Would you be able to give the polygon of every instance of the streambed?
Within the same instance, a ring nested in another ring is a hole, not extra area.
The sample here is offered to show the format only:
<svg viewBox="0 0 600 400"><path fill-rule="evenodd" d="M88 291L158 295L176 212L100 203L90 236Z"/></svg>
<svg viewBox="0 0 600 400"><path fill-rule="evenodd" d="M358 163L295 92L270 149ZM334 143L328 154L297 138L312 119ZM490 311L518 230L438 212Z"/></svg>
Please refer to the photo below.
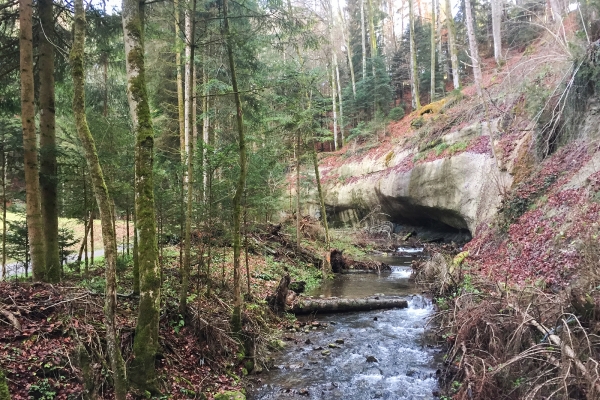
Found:
<svg viewBox="0 0 600 400"><path fill-rule="evenodd" d="M294 338L278 356L273 369L258 376L255 387L249 390L248 399L260 400L296 398L305 399L433 399L437 386L436 370L439 364L439 351L426 339L425 326L433 308L430 300L420 295L418 289L410 280L410 257L388 257L380 260L392 265L392 272L377 274L343 274L330 281L325 282L313 295L344 297L362 297L374 295L407 296L409 307L405 309L398 309L323 315L310 318L325 327L308 333L300 332L290 333Z"/></svg>

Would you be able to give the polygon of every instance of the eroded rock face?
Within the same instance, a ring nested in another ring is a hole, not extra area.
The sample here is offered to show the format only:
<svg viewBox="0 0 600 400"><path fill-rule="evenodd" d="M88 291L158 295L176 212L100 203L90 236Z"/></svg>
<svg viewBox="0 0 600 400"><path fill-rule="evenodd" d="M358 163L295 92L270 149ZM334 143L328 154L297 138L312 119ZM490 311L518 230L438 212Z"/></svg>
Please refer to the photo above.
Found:
<svg viewBox="0 0 600 400"><path fill-rule="evenodd" d="M389 215L391 221L416 225L432 225L439 224L462 230L468 229L473 234L480 223L489 221L496 212L501 199L501 193L510 186L512 179L510 175L497 166L497 162L491 153L485 154L465 152L450 157L418 164L411 169L405 171L396 169L392 162L386 167L382 161L372 159L343 165L346 170L353 177L343 182L330 183L326 185L326 203L334 212L336 217L347 223L357 222L360 218L377 206L381 206L381 212ZM482 130L468 127L470 135L458 135L454 133L445 136L449 139L471 137L480 135ZM394 162L401 162L400 157L394 157ZM365 174L363 167L368 165L368 169ZM375 168L378 163L379 169Z"/></svg>

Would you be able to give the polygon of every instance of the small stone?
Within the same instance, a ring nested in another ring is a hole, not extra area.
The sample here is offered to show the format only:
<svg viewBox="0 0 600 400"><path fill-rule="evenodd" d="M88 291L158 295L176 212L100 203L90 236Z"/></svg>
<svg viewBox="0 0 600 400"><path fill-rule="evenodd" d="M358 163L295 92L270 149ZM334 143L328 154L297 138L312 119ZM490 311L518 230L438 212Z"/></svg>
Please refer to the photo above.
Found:
<svg viewBox="0 0 600 400"><path fill-rule="evenodd" d="M323 347L321 346L319 346L312 349L315 351L323 350Z"/></svg>
<svg viewBox="0 0 600 400"><path fill-rule="evenodd" d="M375 357L370 355L366 357L366 362L378 362L378 361Z"/></svg>
<svg viewBox="0 0 600 400"><path fill-rule="evenodd" d="M339 344L343 344L345 343L344 339L337 339L336 338L335 343Z"/></svg>
<svg viewBox="0 0 600 400"><path fill-rule="evenodd" d="M324 350L320 353L324 356L327 356L331 354L330 350Z"/></svg>
<svg viewBox="0 0 600 400"><path fill-rule="evenodd" d="M299 395L303 396L307 396L309 395L309 391L306 389L300 389L298 392Z"/></svg>
<svg viewBox="0 0 600 400"><path fill-rule="evenodd" d="M318 329L315 325L314 327L313 325L312 330L317 330Z"/></svg>
<svg viewBox="0 0 600 400"><path fill-rule="evenodd" d="M378 321L378 317L374 317L373 319L374 321Z"/></svg>
<svg viewBox="0 0 600 400"><path fill-rule="evenodd" d="M311 340L309 338L303 343L308 344L312 344Z"/></svg>
<svg viewBox="0 0 600 400"><path fill-rule="evenodd" d="M341 347L336 344L332 343L331 343L327 345L329 346L327 347L332 348L338 348Z"/></svg>

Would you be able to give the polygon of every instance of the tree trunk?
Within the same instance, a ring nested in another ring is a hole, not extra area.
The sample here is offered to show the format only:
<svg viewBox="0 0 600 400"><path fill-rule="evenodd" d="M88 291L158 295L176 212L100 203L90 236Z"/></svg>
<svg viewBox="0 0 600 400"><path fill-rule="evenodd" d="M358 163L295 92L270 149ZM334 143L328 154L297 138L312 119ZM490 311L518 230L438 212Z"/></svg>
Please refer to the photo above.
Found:
<svg viewBox="0 0 600 400"><path fill-rule="evenodd" d="M335 71L332 65L330 78L331 86L332 107L333 117L333 130L334 150L338 150L339 147L338 142L338 135L337 122L338 124L337 116L337 112L336 95L337 95Z"/></svg>
<svg viewBox="0 0 600 400"><path fill-rule="evenodd" d="M317 153L314 145L314 141L313 139L312 152L312 156L314 169L318 192L320 209L321 213L322 222L325 230L326 250L329 254L330 248L330 238L329 233L328 224L323 192L320 177L319 167Z"/></svg>
<svg viewBox="0 0 600 400"><path fill-rule="evenodd" d="M502 10L503 5L501 0L491 0L492 27L493 34L494 52L494 57L497 65L501 65L502 60L501 28Z"/></svg>
<svg viewBox="0 0 600 400"><path fill-rule="evenodd" d="M189 284L191 257L191 235L193 184L193 149L194 143L193 132L195 124L194 111L194 99L195 93L194 74L194 59L195 21L196 1L192 0L192 9L187 11L186 16L186 64L185 81L186 95L185 104L186 108L185 135L185 158L187 170L184 179L184 190L186 191L185 206L184 253L182 272L182 282L179 303L179 313L183 316L185 316L187 304L187 295Z"/></svg>
<svg viewBox="0 0 600 400"><path fill-rule="evenodd" d="M370 45L371 46L370 51L371 59L372 75L375 79L376 75L375 59L377 56L377 47L375 31L374 20L374 12L372 2L372 0L367 0L369 9L368 12L369 25Z"/></svg>
<svg viewBox="0 0 600 400"><path fill-rule="evenodd" d="M44 233L41 206L38 157L38 152L35 123L34 84L33 71L32 9L32 0L20 0L19 5L20 46L21 96L21 116L23 135L24 165L26 188L26 217L31 253L32 270L33 280L46 280L45 261Z"/></svg>
<svg viewBox="0 0 600 400"><path fill-rule="evenodd" d="M143 14L138 0L123 0L122 12L128 85L128 100L133 129L136 139L136 178L135 187L136 223L135 228L138 239L138 257L140 284L139 312L133 348L134 359L131 364L130 375L131 381L138 389L152 393L158 393L155 366L155 359L159 344L158 339L161 285L157 243L153 177L153 156L154 134L151 118L145 79L143 29Z"/></svg>
<svg viewBox="0 0 600 400"><path fill-rule="evenodd" d="M380 296L361 298L354 299L340 298L327 298L319 299L303 298L288 311L296 314L331 313L361 311L366 311L380 309L405 308L409 306L405 298Z"/></svg>
<svg viewBox="0 0 600 400"><path fill-rule="evenodd" d="M431 48L430 59L431 57L430 70L430 103L434 101L435 97L436 62L436 10L435 6L436 2L433 0L432 3L431 24L430 31L431 40L430 42Z"/></svg>
<svg viewBox="0 0 600 400"><path fill-rule="evenodd" d="M301 137L300 132L301 131L297 130L296 135L296 222L296 244L298 248L300 247L301 239L300 222L301 218L300 201L300 194L301 190L300 185L300 169L301 163L300 159L301 149Z"/></svg>
<svg viewBox="0 0 600 400"><path fill-rule="evenodd" d="M340 18L342 22L342 37L346 47L347 51L347 55L350 72L352 88L353 92L353 98L356 99L356 82L355 75L354 66L352 58L352 50L349 35L346 34L347 25L341 7L340 3L338 3Z"/></svg>
<svg viewBox="0 0 600 400"><path fill-rule="evenodd" d="M179 44L180 42L179 34L180 26L179 27L180 21L179 0L174 0L175 31L175 46L176 50L175 54L176 60L176 80L177 88L178 110L179 133L180 139L180 144L181 162L184 166L185 158L185 127L184 94L184 90L181 69L181 52Z"/></svg>
<svg viewBox="0 0 600 400"><path fill-rule="evenodd" d="M414 7L414 0L409 0L409 12L410 34L410 56L411 78L411 96L412 106L413 110L419 110L421 107L419 96L419 88L418 90L419 82L418 83L419 78L417 68L416 47L414 35L414 22L415 18Z"/></svg>
<svg viewBox="0 0 600 400"><path fill-rule="evenodd" d="M53 4L52 0L39 0L38 5L40 22L39 47L39 71L40 91L39 96L40 118L40 174L41 200L44 230L45 247L46 281L54 283L60 281L60 263L58 237L57 171L56 152L55 117L54 64L53 40L54 42L54 25Z"/></svg>
<svg viewBox="0 0 600 400"><path fill-rule="evenodd" d="M3 214L2 223L2 280L6 280L6 274L7 256L6 251L7 217L7 210L6 203L7 205L6 190L6 151L4 147L2 149L2 210Z"/></svg>
<svg viewBox="0 0 600 400"><path fill-rule="evenodd" d="M456 30L452 12L451 4L450 0L445 0L445 10L448 32L448 40L451 63L452 74L453 78L453 88L456 90L460 88L460 78L458 56L458 52L456 46Z"/></svg>
<svg viewBox="0 0 600 400"><path fill-rule="evenodd" d="M465 9L466 21L469 44L470 52L470 56L473 70L474 78L474 82L478 96L481 100L483 96L482 87L482 75L480 66L479 62L478 47L474 29L474 20L472 16L471 0L465 0Z"/></svg>
<svg viewBox="0 0 600 400"><path fill-rule="evenodd" d="M361 79L364 80L366 79L366 29L365 29L364 0L360 0L360 7L361 29L361 35L362 57L362 75Z"/></svg>
<svg viewBox="0 0 600 400"><path fill-rule="evenodd" d="M228 58L236 108L236 115L238 136L239 156L240 172L233 201L233 220L234 224L233 229L234 271L234 293L232 323L232 330L235 335L239 334L242 328L241 315L242 308L241 285L240 275L241 275L240 255L241 251L241 218L242 214L241 205L242 197L245 187L247 171L247 160L241 99L239 92L233 52L233 42L229 28L228 7L228 0L223 0L224 30L226 41Z"/></svg>
<svg viewBox="0 0 600 400"><path fill-rule="evenodd" d="M116 328L117 294L116 275L116 259L117 247L112 215L110 198L98 157L94 141L88 126L85 113L84 66L85 20L85 13L82 0L75 0L75 18L73 31L74 35L71 57L74 97L73 98L73 107L78 135L83 146L101 218L106 265L105 272L106 285L105 308L104 306L107 345L110 358L115 389L115 399L124 400L127 394L127 385L125 365L120 349L120 342Z"/></svg>
<svg viewBox="0 0 600 400"><path fill-rule="evenodd" d="M95 218L94 213L92 210L90 213L90 252L91 256L90 261L90 265L94 266L94 250L95 252L94 245L94 216Z"/></svg>

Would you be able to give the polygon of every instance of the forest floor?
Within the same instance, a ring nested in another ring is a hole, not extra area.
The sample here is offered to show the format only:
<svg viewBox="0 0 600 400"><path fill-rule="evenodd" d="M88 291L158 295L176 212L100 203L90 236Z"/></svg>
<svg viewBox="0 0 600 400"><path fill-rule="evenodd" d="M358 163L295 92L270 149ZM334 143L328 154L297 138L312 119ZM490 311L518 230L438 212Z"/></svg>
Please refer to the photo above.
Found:
<svg viewBox="0 0 600 400"><path fill-rule="evenodd" d="M161 261L163 281L160 327L160 351L157 362L159 384L165 396L172 399L213 398L217 393L229 390L243 390L243 376L249 373L256 373L270 366L271 354L285 346L280 334L281 329L293 323L293 319L278 317L269 310L265 298L274 292L281 277L288 271L294 281L305 281L307 291L318 285L322 277L322 271L307 254L322 254L323 243L304 237L301 250L295 251L294 237L286 227L279 231L263 231L260 227L249 236L248 275L244 264L242 278L245 301L243 336L247 348L253 349L252 354L245 354L238 341L231 336L229 325L233 276L232 249L214 242L209 250L207 243L197 242L194 248L197 260L210 253L212 265L195 261L192 271L187 316L178 314L179 283L180 279L178 247L165 247ZM104 285L103 265L99 263L91 268L88 278L69 270L60 285L25 282L0 282L0 369L5 371L12 399L79 399L85 391L99 398L114 398L106 351L105 330L103 323ZM132 265L126 258L118 263L118 321L122 352L126 362L131 360L137 313L137 297L132 295ZM353 246L345 233L334 240L335 246L357 256L364 253L363 249Z"/></svg>

